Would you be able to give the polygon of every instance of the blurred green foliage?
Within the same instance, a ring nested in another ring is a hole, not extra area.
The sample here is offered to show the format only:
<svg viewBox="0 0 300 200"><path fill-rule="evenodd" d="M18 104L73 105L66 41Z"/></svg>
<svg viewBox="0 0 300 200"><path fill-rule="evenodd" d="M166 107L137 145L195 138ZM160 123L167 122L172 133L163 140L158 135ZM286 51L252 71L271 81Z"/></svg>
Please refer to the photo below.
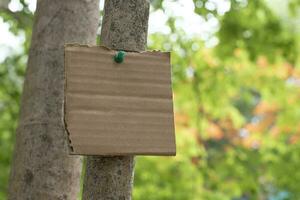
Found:
<svg viewBox="0 0 300 200"><path fill-rule="evenodd" d="M149 36L149 48L172 51L173 86L174 93L177 146L177 156L172 158L158 157L138 157L136 165L134 199L149 200L186 200L295 200L300 199L300 191L299 187L300 173L300 100L299 34L283 24L284 23L263 0L230 0L231 9L223 15L207 6L213 0L194 0L195 8L194 12L207 20L214 18L218 20L219 28L213 37L218 37L218 45L208 48L205 41L197 36L188 36L186 32L176 26L177 17L170 15L167 24L172 32L168 34L156 33ZM1 8L0 16L10 25L12 33L26 35L22 53L15 53L7 57L0 65L0 199L5 199L19 105L22 81L25 69L31 32L33 15L29 12L27 3L22 0L23 10L13 13L7 8ZM152 0L153 11L161 10L165 13L164 0ZM296 18L298 0L289 0L291 15Z"/></svg>
<svg viewBox="0 0 300 200"><path fill-rule="evenodd" d="M19 12L13 12L3 4L0 8L0 16L4 22L9 24L11 33L17 36L23 35L25 39L21 50L16 52L11 51L11 55L7 56L3 62L0 62L0 199L5 200L6 198L7 187L9 176L9 172L15 138L15 132L18 118L20 98L22 89L23 79L24 76L30 42L33 17L31 12L29 11L28 6L24 1L20 1L23 6L23 10Z"/></svg>

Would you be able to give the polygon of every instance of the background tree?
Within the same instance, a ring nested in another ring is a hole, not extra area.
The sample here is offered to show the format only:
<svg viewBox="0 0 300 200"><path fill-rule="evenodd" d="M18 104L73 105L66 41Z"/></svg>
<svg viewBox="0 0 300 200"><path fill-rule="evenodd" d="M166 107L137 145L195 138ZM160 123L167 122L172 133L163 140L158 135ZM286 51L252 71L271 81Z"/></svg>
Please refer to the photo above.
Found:
<svg viewBox="0 0 300 200"><path fill-rule="evenodd" d="M76 199L80 188L81 161L80 157L72 156L68 156L68 146L62 120L63 102L63 89L64 75L63 70L64 56L64 43L79 42L85 44L96 44L96 33L98 21L98 1L48 1L44 1L38 1L32 37L31 47L29 52L28 67L27 67L21 106L20 118L16 136L16 141L14 159L12 164L8 198L9 199Z"/></svg>

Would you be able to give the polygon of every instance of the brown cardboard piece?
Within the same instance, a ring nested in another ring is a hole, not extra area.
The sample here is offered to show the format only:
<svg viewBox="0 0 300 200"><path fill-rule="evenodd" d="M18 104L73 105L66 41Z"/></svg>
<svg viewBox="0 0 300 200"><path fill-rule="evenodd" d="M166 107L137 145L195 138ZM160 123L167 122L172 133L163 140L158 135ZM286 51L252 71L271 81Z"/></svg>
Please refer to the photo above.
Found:
<svg viewBox="0 0 300 200"><path fill-rule="evenodd" d="M65 96L64 119L69 138L71 150L70 154L95 155L175 155L176 151L174 127L173 105L171 83L170 53L154 52L145 52L139 53L127 52L123 63L119 63L114 62L113 58L116 52L100 46L94 47L75 45L65 45Z"/></svg>

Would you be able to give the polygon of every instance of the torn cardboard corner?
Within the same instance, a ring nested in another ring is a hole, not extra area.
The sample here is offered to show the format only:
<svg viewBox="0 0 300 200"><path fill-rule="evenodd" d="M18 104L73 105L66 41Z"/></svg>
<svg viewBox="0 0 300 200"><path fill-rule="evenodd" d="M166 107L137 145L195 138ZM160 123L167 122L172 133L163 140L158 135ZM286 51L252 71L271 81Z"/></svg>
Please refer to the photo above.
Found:
<svg viewBox="0 0 300 200"><path fill-rule="evenodd" d="M113 58L116 52L100 46L94 47L75 45L65 45L65 90L64 119L70 143L71 154L94 155L175 155L176 151L174 127L173 104L172 98L171 79L170 54L159 52L145 52L139 53L127 52L122 63L116 63Z"/></svg>

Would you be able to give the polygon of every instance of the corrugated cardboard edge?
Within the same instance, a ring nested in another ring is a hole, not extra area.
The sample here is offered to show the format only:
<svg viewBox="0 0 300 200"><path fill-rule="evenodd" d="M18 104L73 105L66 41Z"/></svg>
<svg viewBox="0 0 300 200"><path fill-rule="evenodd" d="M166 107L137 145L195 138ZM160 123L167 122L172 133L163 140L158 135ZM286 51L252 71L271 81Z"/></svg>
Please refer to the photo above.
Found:
<svg viewBox="0 0 300 200"><path fill-rule="evenodd" d="M72 47L86 47L90 48L103 49L109 51L113 51L117 52L119 50L114 50L107 47L98 45L99 46L93 45L85 45L74 43L70 44L65 44L64 47L64 65L63 69L64 73L63 75L64 80L63 89L63 96L64 94L63 101L63 121L65 130L67 134L68 143L69 149L69 154L74 155L79 155L78 153L74 152L74 148L73 148L69 130L66 121L66 94L65 96L67 85L67 76L66 63L67 61L66 56L66 52L67 48ZM151 153L151 155L146 152L138 154L133 153L115 154L101 154L101 156L116 156L133 155L154 156L176 156L177 151L176 138L176 134L174 136L174 141L175 147L174 151L163 154L155 154ZM164 52L157 50L153 50L151 51L139 51L141 52L135 51L127 51L125 52L132 53L151 54L155 54L159 53L167 55L171 63L171 52ZM173 91L172 80L172 76L171 78L171 87L172 91ZM175 121L173 122L174 126L174 133L176 133L175 131ZM172 102L174 102L173 92L172 93ZM173 115L174 113L174 103L173 105ZM171 68L171 75L172 73L172 66ZM173 120L175 120L175 117L173 117Z"/></svg>
<svg viewBox="0 0 300 200"><path fill-rule="evenodd" d="M67 132L67 137L69 150L69 154L73 154L74 152L73 145L72 147L72 142L70 138L70 134L67 126L66 119L66 97L65 92L66 94L67 81L66 76L67 78L66 61L67 63L66 54L66 49L67 45L65 45L64 48L64 57L63 78L64 79L63 90L63 121L66 134Z"/></svg>

